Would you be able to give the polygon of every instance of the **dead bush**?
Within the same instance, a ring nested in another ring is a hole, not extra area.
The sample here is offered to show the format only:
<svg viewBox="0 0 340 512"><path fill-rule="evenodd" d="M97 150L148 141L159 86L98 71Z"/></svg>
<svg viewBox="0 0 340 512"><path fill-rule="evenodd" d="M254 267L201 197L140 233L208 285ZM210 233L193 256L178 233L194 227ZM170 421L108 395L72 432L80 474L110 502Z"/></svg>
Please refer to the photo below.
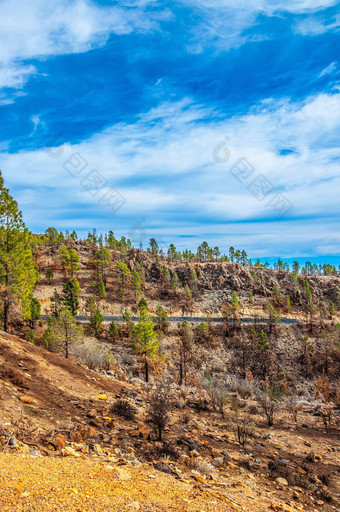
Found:
<svg viewBox="0 0 340 512"><path fill-rule="evenodd" d="M297 424L299 411L300 412L302 409L302 403L300 399L295 395L286 398L285 405L288 411L291 415L295 424Z"/></svg>
<svg viewBox="0 0 340 512"><path fill-rule="evenodd" d="M280 401L282 394L273 388L268 388L264 390L256 389L255 394L256 399L261 407L265 415L267 420L268 426L272 426L274 423L274 418L276 413L280 407Z"/></svg>
<svg viewBox="0 0 340 512"><path fill-rule="evenodd" d="M89 369L96 370L100 369L109 370L113 364L114 360L110 350L106 349L102 344L96 341L92 340L86 340L85 342L74 346L73 350L73 354L78 361L83 364L87 366Z"/></svg>
<svg viewBox="0 0 340 512"><path fill-rule="evenodd" d="M333 498L331 494L327 490L323 490L319 492L318 497L322 500L326 501L327 502L332 502Z"/></svg>
<svg viewBox="0 0 340 512"><path fill-rule="evenodd" d="M187 426L190 424L192 418L190 414L186 413L185 412L182 416L182 423Z"/></svg>
<svg viewBox="0 0 340 512"><path fill-rule="evenodd" d="M335 408L333 404L332 403L329 403L325 404L321 404L317 409L317 414L321 417L326 433L329 433L331 429L335 414Z"/></svg>
<svg viewBox="0 0 340 512"><path fill-rule="evenodd" d="M162 441L162 435L165 428L169 420L169 413L171 406L170 397L169 399L170 389L170 385L166 382L159 382L155 390L150 396L149 403L149 420L153 425L157 432L158 437L158 441Z"/></svg>
<svg viewBox="0 0 340 512"><path fill-rule="evenodd" d="M257 406L253 404L251 404L248 409L249 414L252 415L257 415L259 414L259 410Z"/></svg>
<svg viewBox="0 0 340 512"><path fill-rule="evenodd" d="M211 477L216 471L216 469L211 464L206 461L203 461L195 459L189 458L190 459L186 459L185 464L192 470L194 470L207 477Z"/></svg>
<svg viewBox="0 0 340 512"><path fill-rule="evenodd" d="M137 414L137 410L135 406L125 399L118 399L113 405L111 409L111 412L127 420L131 421L135 419Z"/></svg>
<svg viewBox="0 0 340 512"><path fill-rule="evenodd" d="M143 445L138 452L138 457L147 461L152 461L166 459L175 461L181 458L181 454L180 452L173 443L165 442L160 445L158 443L152 444Z"/></svg>
<svg viewBox="0 0 340 512"><path fill-rule="evenodd" d="M249 420L247 419L241 419L243 420L238 420L235 426L235 433L237 442L243 447L245 446L250 436L252 435L253 431L249 424Z"/></svg>

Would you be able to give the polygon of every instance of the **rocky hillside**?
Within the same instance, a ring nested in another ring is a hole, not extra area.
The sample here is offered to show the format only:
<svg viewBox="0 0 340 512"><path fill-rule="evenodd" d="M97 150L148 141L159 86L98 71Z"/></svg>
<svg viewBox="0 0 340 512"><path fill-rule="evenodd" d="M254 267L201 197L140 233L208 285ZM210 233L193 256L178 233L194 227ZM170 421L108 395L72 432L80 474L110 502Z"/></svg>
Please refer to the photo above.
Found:
<svg viewBox="0 0 340 512"><path fill-rule="evenodd" d="M283 317L302 317L308 303L305 288L305 276L299 275L295 277L290 272L254 267L246 267L238 263L216 262L189 263L173 262L161 257L155 257L150 253L134 249L125 254L111 250L111 262L106 271L106 298L100 301L101 309L104 314L120 315L125 308L135 312L137 303L136 296L128 278L124 284L124 297L120 292L122 285L119 281L116 265L121 261L126 263L130 271L137 270L142 277L142 290L149 303L151 313L155 311L157 304L162 304L169 314L176 316L185 313L194 316L207 315L220 316L224 306L230 303L233 291L238 295L241 316L259 315L264 317L264 306L271 301ZM49 308L49 300L55 287L60 291L65 278L57 248L46 247L40 249L36 257L41 277L40 283L36 287L35 295L42 302L45 314ZM74 246L79 256L81 269L77 275L82 290L80 314L84 314L86 298L97 293L91 284L97 278L93 262L93 248L87 242L74 242ZM309 285L315 306L322 304L326 307L326 318L329 301L337 302L340 285L340 276L308 276ZM53 270L53 279L50 284L45 277L47 269ZM189 286L193 297L189 301L185 294L185 285ZM170 283L176 274L178 278L178 284ZM290 301L290 308L287 308L287 296Z"/></svg>

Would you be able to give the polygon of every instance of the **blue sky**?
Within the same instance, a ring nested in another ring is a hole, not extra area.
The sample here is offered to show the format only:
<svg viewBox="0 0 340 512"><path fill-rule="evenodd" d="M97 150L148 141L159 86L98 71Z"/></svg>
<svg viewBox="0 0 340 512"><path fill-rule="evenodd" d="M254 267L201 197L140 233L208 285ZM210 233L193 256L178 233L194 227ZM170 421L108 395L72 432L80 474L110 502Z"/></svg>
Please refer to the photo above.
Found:
<svg viewBox="0 0 340 512"><path fill-rule="evenodd" d="M195 247L203 240L225 249L231 245L246 249L252 257L295 257L337 260L340 253L339 211L340 171L340 3L330 0L186 0L171 2L152 0L106 1L72 0L0 0L0 167L7 183L22 208L27 225L35 232L43 232L50 224L60 229L76 229L83 234L94 227L101 231L113 230L117 236L129 236L137 246L154 235L165 248L172 241L180 248ZM88 192L88 174L98 176L100 185ZM117 212L108 202L110 197L119 197Z"/></svg>

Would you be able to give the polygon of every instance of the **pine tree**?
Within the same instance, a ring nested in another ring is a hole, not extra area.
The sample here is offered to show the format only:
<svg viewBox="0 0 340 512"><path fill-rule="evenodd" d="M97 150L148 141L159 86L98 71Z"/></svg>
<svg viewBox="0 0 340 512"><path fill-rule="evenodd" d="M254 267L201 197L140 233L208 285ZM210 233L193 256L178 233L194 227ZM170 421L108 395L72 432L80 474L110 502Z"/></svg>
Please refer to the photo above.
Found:
<svg viewBox="0 0 340 512"><path fill-rule="evenodd" d="M136 299L137 297L137 296L142 294L141 284L142 284L141 278L137 270L133 270L131 277L131 284L135 291Z"/></svg>
<svg viewBox="0 0 340 512"><path fill-rule="evenodd" d="M52 316L57 317L58 317L61 309L63 300L61 296L57 291L55 288L54 291L53 295L50 299L51 304L50 313Z"/></svg>
<svg viewBox="0 0 340 512"><path fill-rule="evenodd" d="M31 235L26 228L16 202L5 187L1 172L0 173L0 285L2 290L1 294L3 299L3 320L4 330L8 332L11 314L14 309L20 309L24 318L30 319L30 300L32 292L39 275L34 260L31 249L30 242Z"/></svg>
<svg viewBox="0 0 340 512"><path fill-rule="evenodd" d="M119 262L116 266L117 272L117 276L119 284L120 282L124 286L127 279L129 279L131 275L131 272L127 265L123 262Z"/></svg>
<svg viewBox="0 0 340 512"><path fill-rule="evenodd" d="M49 268L48 270L47 268L46 274L45 276L49 284L52 284L54 275L53 276L53 271Z"/></svg>
<svg viewBox="0 0 340 512"><path fill-rule="evenodd" d="M110 324L108 333L110 338L111 338L112 342L115 342L116 338L117 338L119 333L118 329L114 320Z"/></svg>
<svg viewBox="0 0 340 512"><path fill-rule="evenodd" d="M90 318L89 325L90 323L90 329L97 338L101 333L103 329L102 326L104 319L98 307L94 298L90 297L87 301L85 307L86 310L89 314Z"/></svg>
<svg viewBox="0 0 340 512"><path fill-rule="evenodd" d="M50 317L49 321L49 325L43 337L43 343L51 350L62 350L66 358L69 358L71 348L73 344L83 342L84 338L83 328L77 325L76 320L68 309L64 307L60 312L58 318Z"/></svg>
<svg viewBox="0 0 340 512"><path fill-rule="evenodd" d="M134 347L137 353L139 353L144 363L145 373L145 381L149 383L149 360L155 360L158 353L159 343L156 333L154 330L154 325L149 316L147 309L143 303L140 308L140 316L139 321L134 331Z"/></svg>
<svg viewBox="0 0 340 512"><path fill-rule="evenodd" d="M30 309L31 309L30 319L31 329L35 329L34 328L35 321L39 320L41 316L41 305L38 299L33 297L31 299Z"/></svg>
<svg viewBox="0 0 340 512"><path fill-rule="evenodd" d="M105 285L102 279L101 279L98 284L98 294L100 298L105 298L106 294L106 290Z"/></svg>
<svg viewBox="0 0 340 512"><path fill-rule="evenodd" d="M169 324L168 321L168 316L165 310L161 305L157 305L156 310L157 319L156 320L157 328L162 331L164 332L166 331Z"/></svg>
<svg viewBox="0 0 340 512"><path fill-rule="evenodd" d="M80 286L78 281L75 277L63 285L63 290L64 298L63 300L65 305L70 311L73 316L76 315L79 308L79 296L81 292Z"/></svg>
<svg viewBox="0 0 340 512"><path fill-rule="evenodd" d="M271 334L273 329L280 321L280 317L273 305L271 303L267 303L266 308L267 313L268 315L268 319L269 331Z"/></svg>
<svg viewBox="0 0 340 512"><path fill-rule="evenodd" d="M109 266L110 266L111 262L111 257L110 253L108 249L102 246L96 252L95 259L95 263L99 279L103 280L105 286L107 281L106 276L106 271Z"/></svg>
<svg viewBox="0 0 340 512"><path fill-rule="evenodd" d="M65 272L69 273L70 277L73 278L76 273L80 271L79 259L78 255L75 249L68 249L63 243L57 253L61 256L63 268Z"/></svg>

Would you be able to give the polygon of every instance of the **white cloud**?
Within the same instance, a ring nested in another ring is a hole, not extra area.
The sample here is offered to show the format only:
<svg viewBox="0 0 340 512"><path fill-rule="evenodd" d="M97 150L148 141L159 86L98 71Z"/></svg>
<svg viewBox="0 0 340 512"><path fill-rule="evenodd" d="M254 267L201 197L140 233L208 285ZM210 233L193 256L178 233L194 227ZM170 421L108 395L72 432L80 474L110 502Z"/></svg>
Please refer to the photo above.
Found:
<svg viewBox="0 0 340 512"><path fill-rule="evenodd" d="M297 23L295 27L295 31L305 36L316 36L321 35L329 31L339 30L340 26L340 15L336 15L331 23L327 18L327 20L316 16L309 16Z"/></svg>
<svg viewBox="0 0 340 512"><path fill-rule="evenodd" d="M83 217L78 224L108 229L118 223L121 231L127 233L134 222L143 217L149 229L166 236L172 230L186 234L203 233L204 225L210 226L210 239L225 235L231 230L236 233L239 227L251 246L257 243L270 255L277 246L295 242L296 252L310 246L317 252L319 247L327 245L325 238L329 231L325 217L338 218L338 198L340 190L338 136L340 132L340 94L321 94L300 103L269 100L246 115L225 120L216 113L195 104L188 99L173 104L166 103L140 117L135 124L118 124L77 145L65 145L61 158L50 158L45 150L25 151L15 154L2 152L0 168L4 170L6 181L20 196L22 188L34 191L35 199L28 197L24 209L25 218L41 227L45 222L58 224ZM62 164L75 152L80 153L88 163L88 170L95 168L126 197L127 201L116 220L108 215L105 205L90 196L81 186L81 177L72 177ZM255 169L254 175L264 174L273 184L275 192L283 192L294 206L286 221L270 222L275 215L265 202L259 202L247 189L251 180L243 184L238 182L230 172L231 167L240 157L246 157ZM231 153L230 161L225 164L217 164L212 157L213 150L225 136L231 137L228 143ZM264 225L267 229L268 237L260 235Z"/></svg>
<svg viewBox="0 0 340 512"><path fill-rule="evenodd" d="M127 10L119 5L102 7L90 0L0 0L0 87L21 88L27 80L35 71L34 67L25 65L25 60L32 59L41 59L56 55L85 52L97 46L105 44L111 33L120 34L127 34L133 31L145 32L158 28L158 19L166 16L166 12L149 14L145 12L148 2L133 2Z"/></svg>
<svg viewBox="0 0 340 512"><path fill-rule="evenodd" d="M250 40L261 40L267 37L261 34L261 30L256 36L243 33L249 28L256 25L258 15L271 16L279 16L289 13L298 15L315 13L337 4L337 0L278 0L274 1L270 0L232 0L225 2L219 0L182 0L183 3L193 8L195 12L195 19L199 18L199 22L193 22L191 29L193 37L193 41L189 48L194 53L203 51L207 44L215 46L221 50L228 50L231 48L236 48Z"/></svg>
<svg viewBox="0 0 340 512"><path fill-rule="evenodd" d="M337 64L336 62L332 62L324 69L322 71L319 75L319 79L320 78L326 75L330 75L337 71Z"/></svg>

